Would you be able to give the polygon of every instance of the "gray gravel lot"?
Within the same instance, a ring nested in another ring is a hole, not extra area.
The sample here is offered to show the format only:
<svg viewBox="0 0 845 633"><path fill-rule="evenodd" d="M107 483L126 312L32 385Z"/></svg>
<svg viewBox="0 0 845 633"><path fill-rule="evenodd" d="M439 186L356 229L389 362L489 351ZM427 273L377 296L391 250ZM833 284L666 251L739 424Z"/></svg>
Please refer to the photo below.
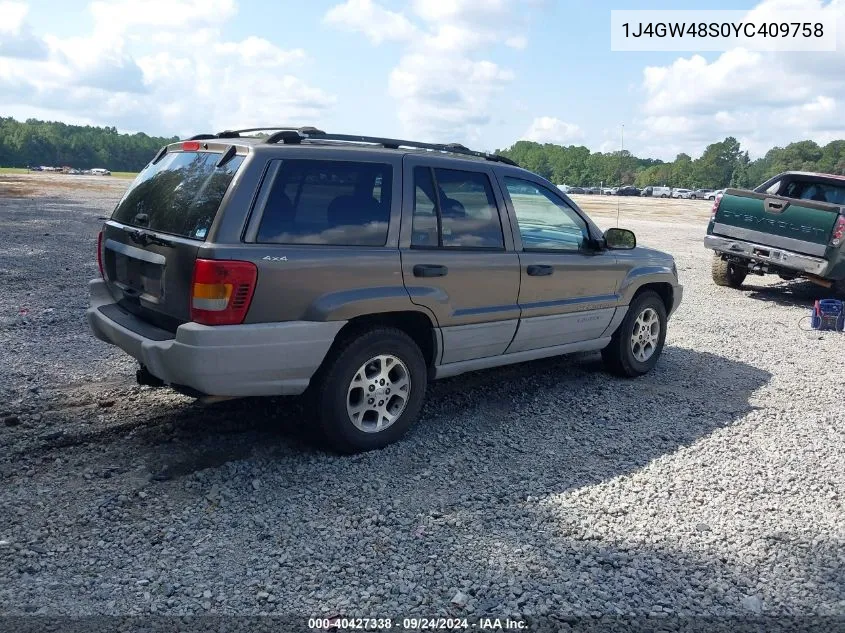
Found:
<svg viewBox="0 0 845 633"><path fill-rule="evenodd" d="M477 615L561 617L574 615L791 616L845 615L845 436L842 416L845 334L801 332L797 324L824 289L752 276L741 292L714 286L709 279L710 253L701 246L707 206L660 218L662 200L633 201L648 213L622 213L622 225L636 230L640 242L673 253L686 289L685 302L670 323L665 352L654 373L636 380L617 380L602 371L598 354L586 354L481 372L432 384L421 421L405 440L384 450L350 458L323 453L310 444L300 402L286 399L247 400L202 407L179 395L135 385L132 359L91 337L84 320L88 279L98 276L95 251L98 216L108 215L127 182L109 178L0 177L0 578L0 614L260 614L406 616ZM602 227L614 224L608 208L597 208L594 217Z"/></svg>

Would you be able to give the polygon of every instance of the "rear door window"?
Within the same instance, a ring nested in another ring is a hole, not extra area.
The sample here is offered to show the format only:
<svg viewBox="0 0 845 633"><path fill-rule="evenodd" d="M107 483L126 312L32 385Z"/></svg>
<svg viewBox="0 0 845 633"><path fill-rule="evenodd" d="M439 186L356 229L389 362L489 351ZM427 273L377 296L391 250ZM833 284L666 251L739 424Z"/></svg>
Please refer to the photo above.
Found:
<svg viewBox="0 0 845 633"><path fill-rule="evenodd" d="M148 165L138 176L116 207L111 218L121 223L194 239L204 240L215 217L225 194L245 156L237 155L218 167L222 154L211 152L167 152L158 163Z"/></svg>
<svg viewBox="0 0 845 633"><path fill-rule="evenodd" d="M386 242L391 208L392 186L392 168L390 164L337 161L309 160L284 160L269 195L258 232L257 241L261 243L366 246L383 246Z"/></svg>
<svg viewBox="0 0 845 633"><path fill-rule="evenodd" d="M505 249L499 212L488 176L481 172L421 167L414 169L415 197L412 236L412 246L421 247Z"/></svg>

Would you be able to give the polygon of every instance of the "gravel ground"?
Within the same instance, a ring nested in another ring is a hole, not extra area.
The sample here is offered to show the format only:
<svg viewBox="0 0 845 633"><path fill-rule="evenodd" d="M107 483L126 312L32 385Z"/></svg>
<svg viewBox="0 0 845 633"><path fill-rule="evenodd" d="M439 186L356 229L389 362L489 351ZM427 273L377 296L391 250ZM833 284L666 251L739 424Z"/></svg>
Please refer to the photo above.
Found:
<svg viewBox="0 0 845 633"><path fill-rule="evenodd" d="M651 375L635 380L617 380L602 371L598 354L585 354L476 373L432 384L420 422L405 440L384 450L350 458L325 454L307 442L306 417L296 399L243 400L202 407L177 394L134 385L134 361L90 336L84 318L87 280L97 275L95 251L98 218L108 214L127 183L106 178L0 177L0 504L0 615L256 614L394 616L485 615L533 618L558 623L574 616L650 616L681 627L685 617L775 616L800 618L845 615L845 445L841 408L844 334L803 332L798 323L823 288L753 276L741 291L719 288L709 281L709 253L701 245L708 205L689 201L625 200L621 224L637 231L640 242L673 253L686 290L684 303L671 321L664 355ZM584 197L600 226L613 225L615 205Z"/></svg>

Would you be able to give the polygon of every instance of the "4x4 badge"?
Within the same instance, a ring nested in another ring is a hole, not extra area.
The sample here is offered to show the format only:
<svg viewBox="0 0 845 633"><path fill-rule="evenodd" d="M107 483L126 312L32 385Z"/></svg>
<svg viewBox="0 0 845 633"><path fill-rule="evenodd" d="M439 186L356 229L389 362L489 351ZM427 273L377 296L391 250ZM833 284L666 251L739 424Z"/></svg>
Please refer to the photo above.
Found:
<svg viewBox="0 0 845 633"><path fill-rule="evenodd" d="M266 257L261 258L266 261L287 261L287 257L286 256L278 257L264 256Z"/></svg>

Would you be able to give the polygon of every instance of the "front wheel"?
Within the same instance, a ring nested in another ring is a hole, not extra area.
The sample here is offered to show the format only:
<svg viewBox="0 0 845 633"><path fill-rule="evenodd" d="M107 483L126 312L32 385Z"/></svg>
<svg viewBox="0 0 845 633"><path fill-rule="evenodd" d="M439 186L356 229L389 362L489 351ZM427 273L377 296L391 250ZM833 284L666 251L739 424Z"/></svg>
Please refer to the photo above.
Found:
<svg viewBox="0 0 845 633"><path fill-rule="evenodd" d="M418 418L427 386L427 372L424 357L415 342L403 331L392 328L378 328L361 334L349 340L333 352L316 380L313 402L319 427L329 447L341 453L355 453L381 448L400 439Z"/></svg>
<svg viewBox="0 0 845 633"><path fill-rule="evenodd" d="M611 373L624 377L635 377L645 374L653 368L662 352L664 346L668 319L665 306L660 296L652 291L645 291L634 298L622 323L613 335L610 344L602 350L602 357L606 367Z"/></svg>
<svg viewBox="0 0 845 633"><path fill-rule="evenodd" d="M740 288L748 273L747 268L743 267L736 263L722 258L718 254L714 254L714 258L712 262L711 271L712 278L715 284L719 286L735 288Z"/></svg>

